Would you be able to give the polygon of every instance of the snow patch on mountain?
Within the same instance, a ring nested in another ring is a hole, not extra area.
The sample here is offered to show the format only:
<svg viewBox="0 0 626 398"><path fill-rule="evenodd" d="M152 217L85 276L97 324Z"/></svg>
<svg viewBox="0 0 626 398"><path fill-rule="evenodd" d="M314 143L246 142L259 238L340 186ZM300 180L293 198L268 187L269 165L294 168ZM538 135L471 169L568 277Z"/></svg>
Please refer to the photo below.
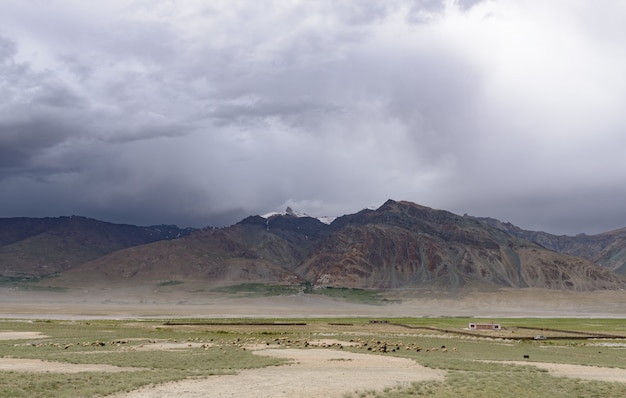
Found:
<svg viewBox="0 0 626 398"><path fill-rule="evenodd" d="M331 224L337 217L326 216L318 217L314 217L307 214L306 213L293 210L291 207L287 207L285 211L279 212L271 212L261 215L262 218L268 219L277 216L282 216L305 217L314 218L325 224Z"/></svg>

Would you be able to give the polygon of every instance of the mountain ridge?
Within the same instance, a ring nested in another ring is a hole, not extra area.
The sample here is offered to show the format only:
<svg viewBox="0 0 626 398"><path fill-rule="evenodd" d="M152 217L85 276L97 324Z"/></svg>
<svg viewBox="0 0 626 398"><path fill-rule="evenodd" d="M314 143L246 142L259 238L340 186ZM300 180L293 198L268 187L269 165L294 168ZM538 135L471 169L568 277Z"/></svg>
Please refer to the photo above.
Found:
<svg viewBox="0 0 626 398"><path fill-rule="evenodd" d="M155 285L169 281L197 285L207 289L231 284L254 283L305 285L315 288L338 287L374 289L414 289L433 286L446 290L492 287L541 288L578 291L626 288L625 279L583 257L557 252L521 236L523 232L506 230L514 227L419 205L411 202L388 200L376 210L368 209L336 218L331 224L291 211L264 217L250 216L229 227L182 230L174 226L166 233L150 227L123 226L81 218L71 224L75 229L49 230L28 236L23 227L11 238L0 221L0 278L39 277L55 274L54 285L70 288L83 285ZM128 230L145 241L134 244L128 235L116 240L102 231Z"/></svg>
<svg viewBox="0 0 626 398"><path fill-rule="evenodd" d="M580 234L574 236L564 235L556 235L541 231L532 231L522 229L510 223L505 223L495 219L486 217L473 217L484 223L516 236L532 241L556 252L579 256L587 259L608 269L621 275L626 275L626 228L623 228L592 235Z"/></svg>
<svg viewBox="0 0 626 398"><path fill-rule="evenodd" d="M172 225L160 225L143 227L126 224L116 224L78 216L63 216L54 218L30 218L24 217L0 219L0 278L34 278L67 270L86 261L97 258L115 251L156 241L172 239L188 235L193 229L187 228L182 229Z"/></svg>

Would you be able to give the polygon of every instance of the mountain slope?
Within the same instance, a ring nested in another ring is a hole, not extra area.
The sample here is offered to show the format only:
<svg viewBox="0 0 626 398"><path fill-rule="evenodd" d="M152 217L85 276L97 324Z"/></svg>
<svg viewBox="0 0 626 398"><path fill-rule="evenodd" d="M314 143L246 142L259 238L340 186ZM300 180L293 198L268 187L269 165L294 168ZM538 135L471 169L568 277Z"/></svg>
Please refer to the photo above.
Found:
<svg viewBox="0 0 626 398"><path fill-rule="evenodd" d="M559 254L468 218L406 202L389 201L375 211L365 211L337 219L331 226L336 230L333 235L321 242L314 254L297 271L307 279L321 285L378 288L402 288L432 285L453 288L490 284L497 286L520 287L535 287L576 290L623 288L625 282L620 278L585 259Z"/></svg>
<svg viewBox="0 0 626 398"><path fill-rule="evenodd" d="M197 231L183 238L169 241L161 241L121 250L88 262L63 274L56 282L69 286L90 281L89 284L156 284L171 281L197 283L212 287L230 284L249 282L278 283L299 283L304 282L297 275L287 269L301 258L301 249L255 225L241 224L222 229L205 229Z"/></svg>
<svg viewBox="0 0 626 398"><path fill-rule="evenodd" d="M626 288L624 279L583 258L560 254L469 217L463 217L444 211L431 209L408 202L397 202L389 200L377 210L366 210L339 218L329 225L312 218L279 213L268 218L253 215L228 228L200 230L180 239L127 248L88 262L77 268L64 273L58 280L73 284L92 278L96 282L137 284L176 281L208 287L251 282L301 284L306 282L316 287L351 287L355 288L406 289L434 286L441 289L452 289L472 287L531 287L574 290L615 289Z"/></svg>
<svg viewBox="0 0 626 398"><path fill-rule="evenodd" d="M588 235L582 234L574 236L555 235L539 231L532 231L524 230L510 223L504 223L491 218L477 218L476 219L488 225L492 226L515 236L534 242L554 251L571 255L583 257L612 271L622 275L626 275L626 228L616 230L594 235Z"/></svg>
<svg viewBox="0 0 626 398"><path fill-rule="evenodd" d="M160 240L172 239L184 236L190 233L191 229L180 229L175 226L164 226L141 227L130 225L114 224L82 217L35 218L10 218L0 219L0 278L33 278L57 273L70 269L90 260L98 258L115 251Z"/></svg>

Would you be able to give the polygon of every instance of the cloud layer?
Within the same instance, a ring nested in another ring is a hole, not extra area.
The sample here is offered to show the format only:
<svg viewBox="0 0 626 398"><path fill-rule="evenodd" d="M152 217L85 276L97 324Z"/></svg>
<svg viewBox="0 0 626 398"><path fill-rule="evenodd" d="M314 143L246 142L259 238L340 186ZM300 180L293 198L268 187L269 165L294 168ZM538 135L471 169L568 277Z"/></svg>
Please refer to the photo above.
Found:
<svg viewBox="0 0 626 398"><path fill-rule="evenodd" d="M387 198L402 199L459 213L495 217L523 227L557 233L593 233L626 226L626 116L622 109L626 99L626 26L626 2L565 0L520 2L512 0L477 1L395 0L378 5L361 1L107 1L102 4L75 0L5 0L0 5L0 216L49 216L79 214L112 221L143 224L172 223L197 226L230 224L244 217L290 206L314 215L339 215L382 204Z"/></svg>

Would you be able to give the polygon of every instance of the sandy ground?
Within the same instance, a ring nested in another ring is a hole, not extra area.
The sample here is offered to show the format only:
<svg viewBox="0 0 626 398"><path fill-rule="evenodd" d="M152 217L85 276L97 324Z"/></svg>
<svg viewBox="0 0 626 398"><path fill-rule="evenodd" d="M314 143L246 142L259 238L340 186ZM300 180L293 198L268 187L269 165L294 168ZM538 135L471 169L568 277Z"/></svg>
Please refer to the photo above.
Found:
<svg viewBox="0 0 626 398"><path fill-rule="evenodd" d="M368 390L381 390L399 385L408 385L413 382L443 379L445 372L424 367L408 359L353 353L324 349L267 349L254 352L255 354L290 359L294 362L288 365L258 369L244 370L235 375L215 376L198 380L187 380L145 388L115 397L120 398L196 397L236 397L265 398L282 397L323 398L341 397L347 393Z"/></svg>
<svg viewBox="0 0 626 398"><path fill-rule="evenodd" d="M0 371L27 372L33 372L37 373L42 372L68 373L91 372L111 372L134 371L141 370L137 368L126 368L100 364L73 364L57 362L46 361L35 359L1 358L0 363Z"/></svg>
<svg viewBox="0 0 626 398"><path fill-rule="evenodd" d="M39 332L26 332L4 331L0 331L0 340L7 340L26 339L30 339L45 338L49 336L47 336Z"/></svg>

